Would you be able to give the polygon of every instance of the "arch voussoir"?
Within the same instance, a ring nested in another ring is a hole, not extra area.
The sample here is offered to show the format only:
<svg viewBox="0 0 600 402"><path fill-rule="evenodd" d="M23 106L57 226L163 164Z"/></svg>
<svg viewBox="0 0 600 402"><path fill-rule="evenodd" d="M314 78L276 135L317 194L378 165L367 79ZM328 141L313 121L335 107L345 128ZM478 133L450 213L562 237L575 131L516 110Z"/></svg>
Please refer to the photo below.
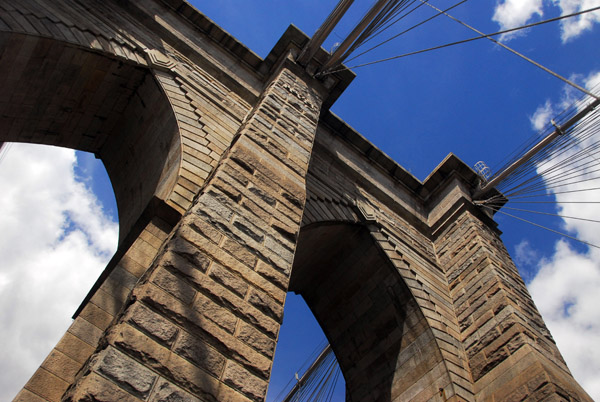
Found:
<svg viewBox="0 0 600 402"><path fill-rule="evenodd" d="M183 0L2 0L0 12L0 141L34 142L94 152L104 162L115 189L122 231L119 249L75 315L74 323L15 400L71 401L88 400L155 401L159 400L264 401L288 288L303 295L329 339L343 371L350 401L443 400L447 401L512 400L528 395L590 400L570 374L499 237L492 218L480 211L470 198L480 182L475 172L450 154L422 183L327 109L354 78L350 71L313 75L329 56L321 49L306 66L294 61L309 38L291 26L264 61Z"/></svg>
<svg viewBox="0 0 600 402"><path fill-rule="evenodd" d="M75 1L63 2L51 2L26 0L22 1L7 0L0 5L0 31L24 34L48 38L78 46L83 48L113 56L119 59L139 65L149 66L142 45L127 37L120 31L108 25L103 18L96 15L90 10L85 8ZM102 7L95 7L95 13L102 13Z"/></svg>

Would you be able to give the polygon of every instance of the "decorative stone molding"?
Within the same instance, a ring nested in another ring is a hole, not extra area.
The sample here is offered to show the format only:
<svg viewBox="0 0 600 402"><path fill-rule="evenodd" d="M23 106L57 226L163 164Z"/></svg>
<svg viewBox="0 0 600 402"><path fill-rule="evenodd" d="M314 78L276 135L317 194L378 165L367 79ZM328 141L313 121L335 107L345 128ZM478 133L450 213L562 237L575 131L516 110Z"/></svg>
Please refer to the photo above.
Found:
<svg viewBox="0 0 600 402"><path fill-rule="evenodd" d="M366 223L378 223L378 215L374 207L365 200L356 200L355 204L361 215L361 216Z"/></svg>
<svg viewBox="0 0 600 402"><path fill-rule="evenodd" d="M177 61L173 58L166 54L156 49L146 49L146 53L149 64L153 67L163 70L170 70L177 65Z"/></svg>

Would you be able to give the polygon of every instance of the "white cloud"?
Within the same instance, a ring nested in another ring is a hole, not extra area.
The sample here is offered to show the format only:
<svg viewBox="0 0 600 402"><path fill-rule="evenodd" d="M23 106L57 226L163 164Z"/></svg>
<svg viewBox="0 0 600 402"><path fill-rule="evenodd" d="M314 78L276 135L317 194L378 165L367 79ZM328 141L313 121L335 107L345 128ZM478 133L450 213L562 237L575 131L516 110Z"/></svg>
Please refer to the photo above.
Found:
<svg viewBox="0 0 600 402"><path fill-rule="evenodd" d="M502 30L521 26L526 24L535 16L533 15L543 16L543 4L542 0L505 0L498 3L494 11L494 14L492 20L498 23ZM504 38L511 37L505 35L502 37Z"/></svg>
<svg viewBox="0 0 600 402"><path fill-rule="evenodd" d="M522 269L522 272L527 273L524 277L525 281L531 280L531 275L535 275L536 270L534 269L532 273L532 268L536 268L538 263L540 259L540 255L538 251L533 247L527 239L523 239L522 241L515 246L515 252L513 255L514 261L516 265L522 268L527 267L527 269Z"/></svg>
<svg viewBox="0 0 600 402"><path fill-rule="evenodd" d="M591 73L585 78L584 83L585 87L589 89L593 94L599 95L600 93L600 71L596 71L598 72L593 72Z"/></svg>
<svg viewBox="0 0 600 402"><path fill-rule="evenodd" d="M73 150L21 144L13 144L9 152L4 155L0 167L0 260L0 388L0 400L10 400L21 388L69 326L71 316L116 249L118 225L105 216L95 197L83 183L75 180L74 171L76 156Z"/></svg>
<svg viewBox="0 0 600 402"><path fill-rule="evenodd" d="M600 210L597 204L591 203L600 200L600 190L580 191L600 186L600 178L597 171L600 167L600 157L589 150L597 149L600 144L600 133L583 137L580 143L564 152L555 163L560 167L551 173L553 177L572 177L573 179L563 181L564 185L551 189L556 195L556 199L559 203L558 213L565 216L596 220L600 214ZM576 233L581 240L594 244L600 244L600 232L596 224L581 220L566 218L564 222L564 228L571 233ZM589 74L582 82L585 87L591 89L600 83L600 71ZM588 119L580 122L578 129L581 133L591 129L595 119ZM564 93L561 103L563 106L568 102L572 103L575 98L570 86ZM561 163L567 161L579 154L579 161L575 164ZM575 201L580 203L571 203ZM591 202L586 204L582 202Z"/></svg>
<svg viewBox="0 0 600 402"><path fill-rule="evenodd" d="M535 131L539 131L546 127L550 122L551 118L555 115L551 101L547 100L545 104L538 107L534 114L530 117L530 121Z"/></svg>
<svg viewBox="0 0 600 402"><path fill-rule="evenodd" d="M577 17L569 18L561 22L561 39L565 43L581 35L586 31L591 30L595 23L600 23L600 10L590 13L583 14ZM566 15L600 6L600 0L553 0L553 3L561 9L561 15Z"/></svg>
<svg viewBox="0 0 600 402"><path fill-rule="evenodd" d="M536 15L542 17L549 7L554 6L559 8L561 12L561 16L566 15L600 6L600 0L503 0L496 5L492 19L493 21L497 22L502 30L522 26L532 21ZM561 40L565 43L576 38L585 32L591 30L595 23L600 23L600 11L596 11L565 19L561 21ZM515 36L515 33L502 35L502 39L509 39Z"/></svg>
<svg viewBox="0 0 600 402"><path fill-rule="evenodd" d="M551 106L555 113L570 108L582 98L583 94L581 91L570 85L564 85L561 100L555 105ZM585 76L581 74L573 74L568 77L570 81L582 86L591 92L600 95L600 71L596 71ZM590 101L590 97L585 97L585 103Z"/></svg>
<svg viewBox="0 0 600 402"><path fill-rule="evenodd" d="M600 292L600 255L596 253L579 253L568 246L566 242L559 241L550 260L542 262L539 272L529 285L530 292L572 373L594 400L600 400L600 350L595 346L600 345Z"/></svg>

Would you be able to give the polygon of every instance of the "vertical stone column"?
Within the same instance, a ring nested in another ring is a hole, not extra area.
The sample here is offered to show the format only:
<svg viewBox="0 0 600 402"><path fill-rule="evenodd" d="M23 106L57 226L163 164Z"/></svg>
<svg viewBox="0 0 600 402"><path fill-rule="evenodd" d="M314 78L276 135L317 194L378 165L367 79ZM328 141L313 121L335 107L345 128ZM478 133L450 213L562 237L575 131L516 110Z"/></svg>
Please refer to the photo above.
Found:
<svg viewBox="0 0 600 402"><path fill-rule="evenodd" d="M66 390L74 381L77 374L95 351L102 336L120 310L138 280L152 263L163 243L170 233L173 226L158 216L154 216L146 225L137 238L126 251L103 283L95 292L70 327L13 401L18 402L34 401L41 402L59 402Z"/></svg>
<svg viewBox="0 0 600 402"><path fill-rule="evenodd" d="M440 264L446 271L451 296L459 323L461 337L467 356L474 385L476 400L522 400L527 397L536 400L557 398L563 400L591 400L571 375L529 294L522 279L499 237L499 233L486 224L467 208L459 209L450 219L454 222L436 239L435 244Z"/></svg>
<svg viewBox="0 0 600 402"><path fill-rule="evenodd" d="M285 60L264 92L263 96L242 127L228 154L196 198L193 205L172 232L163 249L143 278L132 291L128 304L114 325L108 329L98 348L65 396L65 400L138 401L243 401L264 399L266 392L300 223L305 200L305 180L322 99L314 86L291 61Z"/></svg>

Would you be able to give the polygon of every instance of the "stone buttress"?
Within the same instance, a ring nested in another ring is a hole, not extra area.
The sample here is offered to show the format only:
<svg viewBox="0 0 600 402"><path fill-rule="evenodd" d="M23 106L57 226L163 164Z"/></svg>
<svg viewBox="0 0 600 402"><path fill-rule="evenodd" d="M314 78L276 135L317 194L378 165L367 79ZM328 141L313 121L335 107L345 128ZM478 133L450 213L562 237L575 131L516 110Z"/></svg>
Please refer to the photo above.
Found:
<svg viewBox="0 0 600 402"><path fill-rule="evenodd" d="M347 70L316 80L313 73L329 56L323 49L304 67L293 62L309 38L291 26L264 61L183 0L3 0L0 7L0 143L11 141L55 145L91 152L103 161L115 190L121 230L118 251L79 308L70 327L14 401L260 401L265 399L287 291L301 293L327 335L345 377L347 401L452 401L591 400L570 373L505 248L493 219L474 206L471 196L479 184L475 172L451 154L422 183L328 110L354 77Z"/></svg>

